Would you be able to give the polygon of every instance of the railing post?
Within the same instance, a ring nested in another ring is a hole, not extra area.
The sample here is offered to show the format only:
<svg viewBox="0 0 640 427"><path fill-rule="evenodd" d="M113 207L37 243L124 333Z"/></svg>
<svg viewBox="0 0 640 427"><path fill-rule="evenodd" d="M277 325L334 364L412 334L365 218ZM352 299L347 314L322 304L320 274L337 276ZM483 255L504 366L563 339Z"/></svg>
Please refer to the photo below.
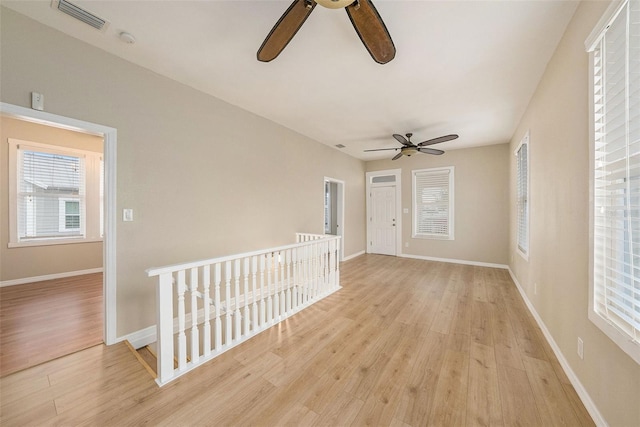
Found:
<svg viewBox="0 0 640 427"><path fill-rule="evenodd" d="M280 315L280 303L279 288L282 284L281 282L282 278L280 276L280 252L274 252L274 265L271 266L274 271L274 297L273 306L274 304L273 319L275 320L279 319Z"/></svg>
<svg viewBox="0 0 640 427"><path fill-rule="evenodd" d="M161 384L170 380L174 375L174 352L173 329L173 277L171 273L165 273L160 275L156 291L158 308L157 313L157 367L158 379Z"/></svg>

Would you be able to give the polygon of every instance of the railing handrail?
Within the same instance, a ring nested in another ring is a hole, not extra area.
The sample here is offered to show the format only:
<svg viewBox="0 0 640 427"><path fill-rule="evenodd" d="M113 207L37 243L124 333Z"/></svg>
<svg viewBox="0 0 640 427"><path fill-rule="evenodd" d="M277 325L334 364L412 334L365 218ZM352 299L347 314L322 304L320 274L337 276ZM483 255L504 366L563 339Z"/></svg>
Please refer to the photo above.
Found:
<svg viewBox="0 0 640 427"><path fill-rule="evenodd" d="M239 258L246 258L263 254L292 249L300 247L306 246L310 243L308 242L302 242L249 252L241 253L220 257L207 259L184 263L176 264L160 267L153 267L145 270L148 277L153 277L168 273L172 273L177 271L200 267L212 264L235 260ZM322 238L328 240L340 238L338 236L330 235L326 235Z"/></svg>

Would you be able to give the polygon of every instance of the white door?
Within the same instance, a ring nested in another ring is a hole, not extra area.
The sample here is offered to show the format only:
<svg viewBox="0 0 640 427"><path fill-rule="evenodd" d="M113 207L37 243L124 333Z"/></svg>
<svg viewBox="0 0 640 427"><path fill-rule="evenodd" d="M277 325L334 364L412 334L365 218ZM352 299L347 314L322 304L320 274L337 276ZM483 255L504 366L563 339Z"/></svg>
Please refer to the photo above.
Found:
<svg viewBox="0 0 640 427"><path fill-rule="evenodd" d="M396 255L396 220L395 216L396 208L396 203L395 198L396 194L396 190L394 186L382 186L378 187L372 187L370 193L370 205L371 209L369 221L370 233L370 253L390 255Z"/></svg>

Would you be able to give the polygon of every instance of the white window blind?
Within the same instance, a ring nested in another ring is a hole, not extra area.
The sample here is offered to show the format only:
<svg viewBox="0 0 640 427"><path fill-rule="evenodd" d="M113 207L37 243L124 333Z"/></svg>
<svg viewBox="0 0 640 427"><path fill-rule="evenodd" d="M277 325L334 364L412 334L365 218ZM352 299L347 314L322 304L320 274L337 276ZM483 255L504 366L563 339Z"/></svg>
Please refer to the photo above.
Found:
<svg viewBox="0 0 640 427"><path fill-rule="evenodd" d="M66 237L84 237L85 187L85 163L83 157L56 153L49 151L36 151L18 146L18 192L17 203L18 237L20 241L35 239Z"/></svg>
<svg viewBox="0 0 640 427"><path fill-rule="evenodd" d="M605 320L637 345L640 341L640 1L627 1L593 46L593 59L594 157L593 184L594 203L593 210L593 310Z"/></svg>
<svg viewBox="0 0 640 427"><path fill-rule="evenodd" d="M529 155L528 151L529 141L528 133L523 139L516 151L517 163L517 240L518 250L527 257L529 248Z"/></svg>
<svg viewBox="0 0 640 427"><path fill-rule="evenodd" d="M418 237L444 239L454 239L453 209L454 195L453 191L454 167L417 170L412 172L413 176L414 211L413 232L413 237Z"/></svg>

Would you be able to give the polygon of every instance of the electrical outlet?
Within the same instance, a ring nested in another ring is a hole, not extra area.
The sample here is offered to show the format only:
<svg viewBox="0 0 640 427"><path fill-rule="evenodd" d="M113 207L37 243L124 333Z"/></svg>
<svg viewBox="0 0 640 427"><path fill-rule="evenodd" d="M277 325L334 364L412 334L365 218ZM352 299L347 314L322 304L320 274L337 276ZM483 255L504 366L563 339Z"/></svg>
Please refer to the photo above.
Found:
<svg viewBox="0 0 640 427"><path fill-rule="evenodd" d="M537 291L538 287L537 281L535 284L534 282L534 295L537 295Z"/></svg>
<svg viewBox="0 0 640 427"><path fill-rule="evenodd" d="M577 352L580 358L580 359L584 359L584 347L583 340L579 337L578 336L577 343Z"/></svg>
<svg viewBox="0 0 640 427"><path fill-rule="evenodd" d="M405 248L408 248L409 246L409 242L405 242Z"/></svg>

